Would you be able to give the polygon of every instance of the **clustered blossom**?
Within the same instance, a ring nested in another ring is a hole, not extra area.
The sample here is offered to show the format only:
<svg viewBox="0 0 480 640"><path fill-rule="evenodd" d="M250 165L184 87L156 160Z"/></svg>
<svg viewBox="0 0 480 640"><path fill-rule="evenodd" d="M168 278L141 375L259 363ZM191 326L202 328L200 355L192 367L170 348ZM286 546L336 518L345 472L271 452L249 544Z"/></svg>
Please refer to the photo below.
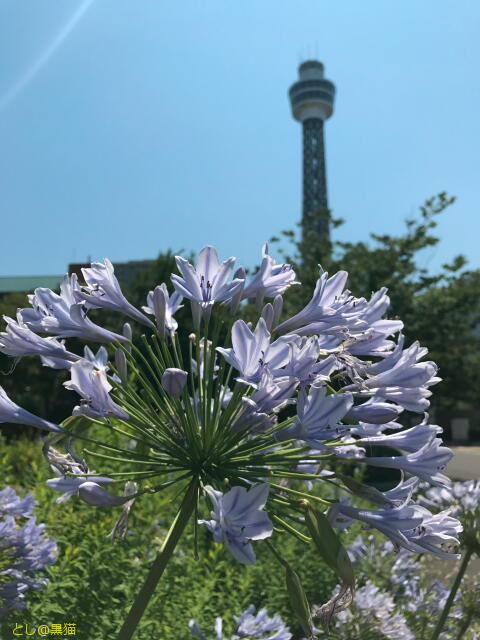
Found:
<svg viewBox="0 0 480 640"><path fill-rule="evenodd" d="M7 319L7 331L0 336L0 350L15 357L39 355L44 365L69 370L71 379L64 384L81 398L68 420L57 426L18 407L4 392L0 392L0 420L27 424L55 433L56 441L90 439L76 424L90 424L103 433L105 440L94 439L102 462L113 454L125 464L116 481L135 481L136 492L118 496L103 487L109 476L92 476L86 464L73 457L53 466L56 476L48 485L96 506L124 506L143 495L180 483L185 497L182 509L200 515L211 503L211 519L195 518L195 526L202 524L244 564L256 562L252 542L270 537L274 529L314 542L343 581L340 597L353 594L353 580L336 553L330 558L321 541L328 535L332 549L341 544L330 526L343 529L356 520L385 534L397 548L455 559L461 525L448 511L433 514L426 506L415 502L414 495L420 480L440 488L450 485L444 470L453 454L441 441L441 427L431 424L428 414L432 386L440 381L435 363L424 359L428 351L416 342L406 347L401 320L384 318L390 300L384 287L367 298L356 298L346 287L348 273L341 271L331 276L321 269L311 300L295 315L285 319L283 299L291 285L300 286L291 265L277 265L264 246L260 269L248 280L243 266L233 272L235 257L222 262L213 247L207 246L199 252L195 265L177 255L178 274L170 276L174 292L164 282L152 288L142 312L126 300L108 259L83 270L84 284L74 275L64 277L59 294L42 287L29 296L30 307L19 310L17 320ZM385 492L353 481L353 469L368 466L398 470L399 482L395 488ZM142 334L137 340L128 323L120 335L93 323L87 314L91 308L114 310L141 324ZM323 500L323 509L305 518L318 482L336 486L335 499ZM195 332L188 337L173 317L184 299L190 301ZM62 340L71 338L104 343L97 354L73 344L68 350ZM252 323L235 317L254 299L259 317ZM405 429L398 420L408 412L419 414L419 424ZM371 455L374 445L389 449L387 455ZM339 598L333 600L327 618L339 610ZM126 441L112 445L108 439L112 432ZM131 440L143 442L138 451L131 448ZM329 474L321 465L328 459Z"/></svg>
<svg viewBox="0 0 480 640"><path fill-rule="evenodd" d="M236 623L234 633L228 640L240 640L243 638L248 638L252 640L289 640L293 637L288 628L277 614L270 618L266 609L260 609L256 614L254 605L251 605L235 619ZM189 627L193 635L201 640L208 640L195 620L190 620ZM215 624L215 640L227 640L223 632L223 621L221 617L217 617Z"/></svg>
<svg viewBox="0 0 480 640"><path fill-rule="evenodd" d="M38 590L43 588L48 581L44 578L38 578L35 574L43 568L56 562L56 555L57 547L55 541L47 537L44 530L46 525L37 524L32 512L35 502L32 495L28 494L24 499L20 498L10 486L0 491L0 619L11 609L22 609L26 607L25 596L28 589ZM22 518L27 520L22 524Z"/></svg>
<svg viewBox="0 0 480 640"><path fill-rule="evenodd" d="M229 549L236 559L245 564L255 564L255 554L250 541L263 539L272 535L273 527L268 515L263 510L266 504L269 488L267 484L253 486L248 492L244 487L235 487L225 494L215 490L211 486L204 487L214 506L211 521L201 520L200 524L205 524L212 533L216 542L225 542Z"/></svg>
<svg viewBox="0 0 480 640"><path fill-rule="evenodd" d="M348 548L348 553L360 577L366 580L363 586L357 590L352 612L342 612L336 619L335 632L340 638L348 637L353 625L367 635L367 631L375 629L387 637L402 640L412 638L430 638L438 617L442 613L451 590L437 579L429 581L425 579L425 565L422 559L411 554L404 548L395 554L393 544L388 540L379 545L372 535L367 538L359 535ZM459 631L466 615L464 581L454 600L454 606L447 620L447 624L440 638L460 638ZM377 607L382 601L388 605L389 611L384 611L382 615L376 615ZM444 495L441 506L445 506L449 501L443 488ZM477 580L476 586L470 592L480 587ZM475 633L468 638L476 638ZM382 590L377 585L382 583ZM465 483L457 483L459 487Z"/></svg>

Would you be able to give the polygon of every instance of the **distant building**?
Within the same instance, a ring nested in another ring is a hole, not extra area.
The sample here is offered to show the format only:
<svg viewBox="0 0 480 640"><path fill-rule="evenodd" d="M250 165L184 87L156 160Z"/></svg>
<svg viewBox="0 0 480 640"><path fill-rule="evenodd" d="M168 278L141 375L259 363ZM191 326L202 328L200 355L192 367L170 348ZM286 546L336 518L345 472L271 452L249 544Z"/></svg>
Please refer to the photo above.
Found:
<svg viewBox="0 0 480 640"><path fill-rule="evenodd" d="M49 288L54 290L59 288L63 275L47 275L43 276L0 276L0 296L10 293L15 293L28 292L32 291L36 288L41 287Z"/></svg>
<svg viewBox="0 0 480 640"><path fill-rule="evenodd" d="M21 293L32 292L37 288L47 288L58 291L62 280L65 274L60 275L28 276L0 276L0 297L12 293ZM122 285L127 286L132 285L138 274L148 270L155 260L137 260L125 262L114 263L115 274ZM84 281L81 271L81 267L90 267L90 263L74 263L68 265L68 273L76 273L80 281Z"/></svg>
<svg viewBox="0 0 480 640"><path fill-rule="evenodd" d="M299 80L290 87L289 94L293 117L303 125L303 215L302 220L304 229L309 226L319 233L323 238L329 239L329 225L324 138L324 121L330 117L333 112L335 93L335 87L332 82L324 78L324 67L318 60L307 60L299 66Z"/></svg>

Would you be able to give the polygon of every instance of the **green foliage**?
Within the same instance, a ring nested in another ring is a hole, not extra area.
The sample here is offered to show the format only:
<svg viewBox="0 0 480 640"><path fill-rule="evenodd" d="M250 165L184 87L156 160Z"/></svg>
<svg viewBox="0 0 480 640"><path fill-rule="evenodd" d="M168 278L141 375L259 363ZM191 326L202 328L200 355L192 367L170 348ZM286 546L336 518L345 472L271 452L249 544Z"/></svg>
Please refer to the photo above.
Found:
<svg viewBox="0 0 480 640"><path fill-rule="evenodd" d="M79 637L94 640L114 638L144 580L179 505L174 493L168 492L142 496L131 512L128 536L123 543L112 544L108 536L120 511L89 507L75 498L61 505L54 503L59 494L45 487L45 480L52 475L40 454L41 444L22 437L14 440L7 445L0 440L0 465L3 486L13 485L21 495L31 491L39 504L34 511L38 522L44 522L48 536L55 538L59 547L58 562L43 573L50 581L45 590L27 594L28 607L25 611L9 613L0 628L0 638L7 637L16 623L33 625L76 622ZM234 618L250 604L268 609L271 614L277 613L301 634L293 618L284 579L284 572L264 544L256 543L258 561L256 566L246 567L235 561L223 545L214 543L205 528L199 527L199 560L195 561L193 555L193 527L189 528L169 564L135 636L136 640L165 639L192 640L187 621L194 617L205 630L213 629L215 616L224 616L226 633L233 632ZM320 559L316 550L287 535L279 535L275 537L284 557L298 572L311 602L323 602L328 599L336 583L335 576Z"/></svg>

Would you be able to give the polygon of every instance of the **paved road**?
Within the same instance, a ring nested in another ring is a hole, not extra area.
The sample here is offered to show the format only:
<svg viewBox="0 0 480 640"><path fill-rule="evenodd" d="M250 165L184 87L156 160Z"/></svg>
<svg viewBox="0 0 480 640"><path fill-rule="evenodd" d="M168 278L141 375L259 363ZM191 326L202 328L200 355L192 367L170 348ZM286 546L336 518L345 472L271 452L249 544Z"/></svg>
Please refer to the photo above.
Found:
<svg viewBox="0 0 480 640"><path fill-rule="evenodd" d="M466 480L480 478L480 447L455 446L451 447L455 454L448 466L446 472L453 480Z"/></svg>

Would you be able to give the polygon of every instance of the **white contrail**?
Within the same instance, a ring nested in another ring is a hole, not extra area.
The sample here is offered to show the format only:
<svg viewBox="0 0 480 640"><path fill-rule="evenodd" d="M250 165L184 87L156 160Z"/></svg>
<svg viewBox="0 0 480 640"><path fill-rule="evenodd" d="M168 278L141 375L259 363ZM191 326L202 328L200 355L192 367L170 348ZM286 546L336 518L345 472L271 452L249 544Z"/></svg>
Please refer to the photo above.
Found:
<svg viewBox="0 0 480 640"><path fill-rule="evenodd" d="M48 62L72 31L84 15L94 1L95 0L84 0L66 23L60 30L53 40L34 62L31 66L10 88L0 99L0 111L4 110L17 96L21 91L25 89L32 80Z"/></svg>

